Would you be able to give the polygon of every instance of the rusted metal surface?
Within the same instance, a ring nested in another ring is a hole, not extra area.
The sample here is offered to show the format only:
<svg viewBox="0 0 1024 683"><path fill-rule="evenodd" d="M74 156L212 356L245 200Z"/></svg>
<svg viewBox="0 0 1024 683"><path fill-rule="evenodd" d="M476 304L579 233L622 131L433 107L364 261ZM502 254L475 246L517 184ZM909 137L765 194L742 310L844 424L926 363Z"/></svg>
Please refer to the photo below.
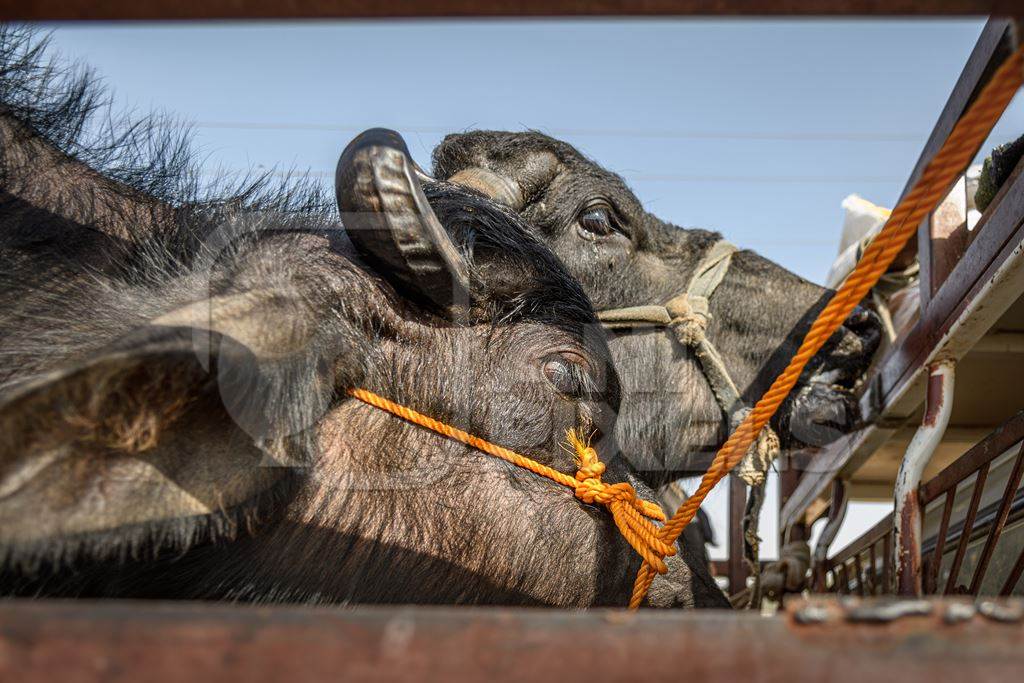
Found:
<svg viewBox="0 0 1024 683"><path fill-rule="evenodd" d="M928 504L942 495L946 496L940 526L928 567L926 589L930 592L938 592L937 578L949 531L950 516L957 487L961 482L975 475L971 500L959 536L957 547L944 590L947 595L957 592L960 570L973 530L989 469L993 461L1024 438L1024 411L1021 411L920 488L923 503ZM1024 443L1022 443L1016 457L996 513L989 527L981 557L967 588L969 594L978 594L994 551L1010 513L1012 504L1024 473ZM1009 594L1020 578L1020 573L1015 577L1012 569L1002 593Z"/></svg>
<svg viewBox="0 0 1024 683"><path fill-rule="evenodd" d="M0 18L24 20L198 19L307 18L330 18L560 16L628 15L637 16L662 16L686 14L805 14L828 15L857 14L910 15L934 14L959 15L1009 14L1019 9L1014 0L646 0L501 0L482 4L473 0L393 0L389 2L370 2L366 0L205 0L201 2L196 0L106 0L100 3L80 0L4 0L0 6Z"/></svg>
<svg viewBox="0 0 1024 683"><path fill-rule="evenodd" d="M957 677L1017 677L1024 666L1024 611L1020 602L986 603L977 609L952 601L901 603L816 599L794 602L785 613L768 619L751 613L596 610L583 612L525 609L456 608L361 608L355 609L269 608L207 604L49 602L13 601L0 604L0 680L17 682L110 683L182 681L235 682L353 680L429 681L652 680L697 676L702 680L823 681L901 680L929 682Z"/></svg>
<svg viewBox="0 0 1024 683"><path fill-rule="evenodd" d="M955 363L945 360L934 364L930 368L924 417L903 458L895 486L894 495L895 500L894 521L896 548L896 591L904 596L922 595L921 533L923 509L918 490L924 470L945 433L952 410L955 381Z"/></svg>
<svg viewBox="0 0 1024 683"><path fill-rule="evenodd" d="M848 488L845 481L837 478L833 483L831 503L828 514L828 520L818 539L814 549L812 564L814 590L818 592L825 592L828 552L845 518L848 506Z"/></svg>

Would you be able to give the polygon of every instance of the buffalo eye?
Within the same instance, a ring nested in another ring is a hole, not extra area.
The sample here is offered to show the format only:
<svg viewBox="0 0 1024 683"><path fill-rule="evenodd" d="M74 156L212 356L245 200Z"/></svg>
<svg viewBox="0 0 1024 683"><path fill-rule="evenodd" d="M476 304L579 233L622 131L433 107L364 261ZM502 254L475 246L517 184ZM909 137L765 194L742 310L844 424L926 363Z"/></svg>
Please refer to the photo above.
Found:
<svg viewBox="0 0 1024 683"><path fill-rule="evenodd" d="M582 398L589 393L590 383L584 368L567 354L555 354L545 358L542 367L545 377L560 394L575 398Z"/></svg>
<svg viewBox="0 0 1024 683"><path fill-rule="evenodd" d="M605 206L592 206L581 213L577 220L578 230L581 236L591 240L609 236L615 232L615 224L609 208Z"/></svg>

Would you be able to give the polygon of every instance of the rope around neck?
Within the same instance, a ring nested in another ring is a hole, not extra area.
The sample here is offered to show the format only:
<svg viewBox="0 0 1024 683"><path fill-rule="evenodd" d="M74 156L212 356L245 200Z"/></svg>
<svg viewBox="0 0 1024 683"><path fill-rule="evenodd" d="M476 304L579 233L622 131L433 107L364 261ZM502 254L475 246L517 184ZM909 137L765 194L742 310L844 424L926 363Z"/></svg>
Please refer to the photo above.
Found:
<svg viewBox="0 0 1024 683"><path fill-rule="evenodd" d="M663 558L676 554L674 542L664 542L659 536L659 531L649 519L664 521L666 516L658 505L638 498L634 488L628 483L607 484L601 481L605 469L596 452L586 441L583 435L574 430L568 432L567 439L576 459L577 471L573 477L520 454L430 417L364 389L353 388L347 391L348 395L381 410L537 474L573 490L577 498L586 503L602 505L610 511L617 527L624 538L644 560L644 566L650 566L656 573L664 573L668 570Z"/></svg>

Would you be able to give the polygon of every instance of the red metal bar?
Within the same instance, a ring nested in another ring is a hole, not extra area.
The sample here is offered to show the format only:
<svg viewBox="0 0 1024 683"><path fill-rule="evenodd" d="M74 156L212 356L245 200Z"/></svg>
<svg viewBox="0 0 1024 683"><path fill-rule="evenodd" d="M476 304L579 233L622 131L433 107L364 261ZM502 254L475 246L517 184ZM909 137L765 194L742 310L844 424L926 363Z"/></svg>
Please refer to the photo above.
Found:
<svg viewBox="0 0 1024 683"><path fill-rule="evenodd" d="M1007 482L997 516L991 527L971 583L970 590L971 595L977 595L986 572L993 552L1007 520L1012 503L1024 472L1024 443L1016 458L1015 463Z"/></svg>
<svg viewBox="0 0 1024 683"><path fill-rule="evenodd" d="M7 601L0 610L0 680L21 683L117 683L199 681L206 683L255 683L339 680L429 682L575 680L755 680L780 683L868 681L1015 680L1024 666L1024 627L975 614L952 624L946 618L949 603L936 603L928 614L884 621L887 603L816 601L812 604L794 600L784 614L768 619L752 613L621 610L564 611L537 609L369 607L354 608L253 607L216 604Z"/></svg>
<svg viewBox="0 0 1024 683"><path fill-rule="evenodd" d="M838 567L841 577L840 588L838 593L842 595L850 594L850 581L847 561L843 562Z"/></svg>
<svg viewBox="0 0 1024 683"><path fill-rule="evenodd" d="M1024 409L1005 422L921 487L923 504L929 503L956 486L962 481L976 472L982 465L990 462L1006 452L1011 447L1024 439Z"/></svg>
<svg viewBox="0 0 1024 683"><path fill-rule="evenodd" d="M892 522L891 518L884 518L878 522L870 529L861 536L839 551L833 556L832 561L836 563L846 561L863 552L871 545L891 533L892 527Z"/></svg>
<svg viewBox="0 0 1024 683"><path fill-rule="evenodd" d="M874 595L876 592L876 547L877 543L872 543L869 550L869 571L870 581L869 595Z"/></svg>
<svg viewBox="0 0 1024 683"><path fill-rule="evenodd" d="M938 576L940 571L944 548L956 492L955 486L947 491L940 526L936 540L936 544L926 582L925 592L932 595L937 591Z"/></svg>
<svg viewBox="0 0 1024 683"><path fill-rule="evenodd" d="M973 527L989 468L989 463L985 463L978 471L970 504L963 525L956 552L945 589L945 594L949 595L955 590L961 567L973 529Z"/></svg>
<svg viewBox="0 0 1024 683"><path fill-rule="evenodd" d="M742 529L742 522L745 510L747 489L745 483L738 476L729 476L729 485L728 565L729 593L733 596L746 588L747 568L744 562L744 543Z"/></svg>
<svg viewBox="0 0 1024 683"><path fill-rule="evenodd" d="M825 15L861 14L906 15L940 14L967 15L1009 14L1020 8L1011 0L633 0L498 0L488 3L479 3L472 0L395 0L385 3L376 3L365 0L308 0L304 2L264 0L206 0L202 2L195 0L106 0L100 3L80 0L4 0L0 7L0 20L69 20L240 19L272 19L426 17L581 16L610 15L643 16L665 16L685 14L802 14Z"/></svg>
<svg viewBox="0 0 1024 683"><path fill-rule="evenodd" d="M778 510L780 514L782 508L796 489L803 474L797 458L786 454L780 464L782 465L779 475L779 505ZM780 517L778 526L779 540L779 548L791 541L809 541L809 526L814 521L804 520L785 526Z"/></svg>
<svg viewBox="0 0 1024 683"><path fill-rule="evenodd" d="M848 487L845 481L841 479L835 479L832 485L832 492L830 505L828 509L828 520L818 539L814 549L812 569L815 575L814 590L821 592L826 592L825 574L830 566L828 559L828 552L845 518L848 504Z"/></svg>
<svg viewBox="0 0 1024 683"><path fill-rule="evenodd" d="M901 461L894 492L895 504L894 514L896 593L905 596L917 596L922 594L922 571L921 542L923 507L920 496L920 485L923 473L946 430L952 411L955 382L955 363L948 358L930 363L924 415Z"/></svg>

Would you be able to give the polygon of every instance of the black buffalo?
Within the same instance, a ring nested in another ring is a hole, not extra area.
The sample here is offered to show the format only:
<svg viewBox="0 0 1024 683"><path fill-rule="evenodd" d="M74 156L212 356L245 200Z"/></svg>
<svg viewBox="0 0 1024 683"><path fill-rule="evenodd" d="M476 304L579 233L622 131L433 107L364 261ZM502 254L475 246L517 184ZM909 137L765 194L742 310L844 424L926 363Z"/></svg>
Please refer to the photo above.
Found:
<svg viewBox="0 0 1024 683"><path fill-rule="evenodd" d="M720 235L706 230L678 228L647 212L621 178L588 159L568 144L536 132L477 131L447 136L433 153L435 176L462 183L517 210L580 282L598 310L664 303L683 292L695 268ZM701 472L707 455L723 442L731 427L713 396L698 362L663 330L613 335L609 344L622 382L623 400L615 434L625 453L650 481L664 481ZM707 331L747 405L753 405L792 357L797 344L833 292L806 281L752 251L737 251L724 280L710 299L711 320ZM856 426L861 418L852 393L879 343L881 328L876 314L859 308L810 364L799 385L772 423L786 446L823 445Z"/></svg>
<svg viewBox="0 0 1024 683"><path fill-rule="evenodd" d="M4 30L0 34L0 465L0 589L7 595L115 596L341 603L374 602L536 604L570 606L625 605L639 561L605 511L581 502L569 490L347 398L346 388L365 387L570 473L575 465L562 444L570 427L593 433L609 465L605 481L633 481L642 496L652 492L615 453L610 439L619 405L618 378L585 291L519 216L487 199L448 184L422 184L400 138L374 130L353 141L339 162L335 194L345 225L322 197L299 184L275 191L260 179L228 192L205 194L189 163L187 146L144 123L87 141L97 102L92 80L50 68L29 35ZM725 606L705 567L684 548L652 589L649 605Z"/></svg>

